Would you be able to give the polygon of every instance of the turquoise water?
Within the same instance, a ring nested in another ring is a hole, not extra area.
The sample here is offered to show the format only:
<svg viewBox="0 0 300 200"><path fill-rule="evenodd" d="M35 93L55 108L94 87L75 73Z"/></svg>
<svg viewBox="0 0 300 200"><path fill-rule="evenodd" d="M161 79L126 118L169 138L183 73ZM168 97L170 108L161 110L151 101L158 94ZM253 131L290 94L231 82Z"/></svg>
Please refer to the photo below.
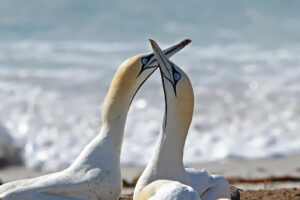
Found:
<svg viewBox="0 0 300 200"><path fill-rule="evenodd" d="M25 1L17 0L3 0L0 8L1 30L0 35L2 39L67 40L110 41L141 42L150 37L169 42L187 37L191 37L195 43L199 44L245 42L255 43L260 45L291 44L299 41L300 24L299 17L300 2L296 0L270 0L262 1L258 0L238 1L234 0L220 1L203 1L191 0L179 2L169 1L145 1L131 0L127 1L63 0L42 1L30 0Z"/></svg>

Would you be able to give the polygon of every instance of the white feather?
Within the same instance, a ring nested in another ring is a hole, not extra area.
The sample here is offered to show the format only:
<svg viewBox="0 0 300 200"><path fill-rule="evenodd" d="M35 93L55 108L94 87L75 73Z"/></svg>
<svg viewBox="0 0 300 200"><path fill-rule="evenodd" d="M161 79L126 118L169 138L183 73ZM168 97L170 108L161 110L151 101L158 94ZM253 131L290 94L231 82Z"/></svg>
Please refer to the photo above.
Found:
<svg viewBox="0 0 300 200"><path fill-rule="evenodd" d="M160 179L164 179L178 181L186 185L193 187L198 193L202 200L214 200L220 198L230 198L230 191L229 184L223 176L211 175L206 170L198 170L190 168L185 168L183 162L183 153L186 136L187 136L190 123L192 118L194 101L193 90L188 77L183 70L174 64L171 65L169 60L162 52L157 44L153 41L150 42L158 60L161 70L165 95L166 103L165 121L164 122L151 159L138 181L134 191L134 200L144 187L152 182ZM181 77L175 86L172 80L172 66L179 73Z"/></svg>

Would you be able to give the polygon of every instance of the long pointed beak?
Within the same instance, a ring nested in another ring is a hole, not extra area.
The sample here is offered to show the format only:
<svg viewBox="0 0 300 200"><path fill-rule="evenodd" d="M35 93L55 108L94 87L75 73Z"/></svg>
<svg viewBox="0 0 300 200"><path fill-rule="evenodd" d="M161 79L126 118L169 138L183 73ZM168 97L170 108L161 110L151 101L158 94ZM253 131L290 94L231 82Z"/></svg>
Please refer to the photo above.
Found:
<svg viewBox="0 0 300 200"><path fill-rule="evenodd" d="M174 85L175 83L173 76L172 62L171 62L161 49L154 40L150 39L149 40L150 42L153 50L155 54L157 60L160 68L161 70L162 76L164 76L166 78Z"/></svg>
<svg viewBox="0 0 300 200"><path fill-rule="evenodd" d="M192 41L189 39L184 39L184 40L164 50L163 49L163 54L167 56L167 58L169 58L173 56L175 54L181 50ZM150 39L150 41L154 41L152 40ZM157 43L156 45L158 46ZM153 46L152 47L153 49Z"/></svg>
<svg viewBox="0 0 300 200"><path fill-rule="evenodd" d="M163 54L166 55L167 58L169 58L181 50L192 41L190 39L186 39L182 41L164 50L163 49ZM140 73L145 69L154 67L158 67L158 63L156 57L153 57L153 59L150 53L149 57L152 58L152 61L149 62L145 65L143 67Z"/></svg>

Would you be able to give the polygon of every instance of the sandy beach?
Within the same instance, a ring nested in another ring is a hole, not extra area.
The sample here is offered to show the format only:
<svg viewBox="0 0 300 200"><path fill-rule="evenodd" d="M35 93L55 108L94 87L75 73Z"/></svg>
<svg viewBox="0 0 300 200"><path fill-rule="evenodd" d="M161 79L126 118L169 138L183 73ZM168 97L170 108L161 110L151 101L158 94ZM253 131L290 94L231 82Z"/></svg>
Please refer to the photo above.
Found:
<svg viewBox="0 0 300 200"><path fill-rule="evenodd" d="M198 169L204 168L210 172L224 175L230 181L232 185L242 190L241 193L241 199L273 199L273 197L277 199L300 199L300 153L292 156L279 158L268 159L246 160L234 159L220 162L216 162L188 165ZM3 183L15 180L34 177L48 173L32 169L28 169L23 166L9 166L0 169L0 178ZM130 166L122 166L122 173L124 182L123 195L132 193L136 179L142 172L144 167Z"/></svg>

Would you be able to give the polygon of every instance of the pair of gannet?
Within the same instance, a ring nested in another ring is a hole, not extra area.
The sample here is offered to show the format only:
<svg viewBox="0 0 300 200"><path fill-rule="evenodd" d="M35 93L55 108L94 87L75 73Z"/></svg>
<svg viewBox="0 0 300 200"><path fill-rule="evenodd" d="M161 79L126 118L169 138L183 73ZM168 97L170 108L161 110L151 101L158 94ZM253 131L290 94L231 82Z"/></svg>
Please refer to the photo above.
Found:
<svg viewBox="0 0 300 200"><path fill-rule="evenodd" d="M138 55L126 60L118 69L113 79L104 103L102 113L102 127L100 132L83 150L74 162L65 170L36 178L14 181L0 186L0 200L101 200L118 200L121 193L122 186L120 164L120 154L123 137L124 128L128 111L131 103L135 95L141 86L153 72L157 69L158 65L156 58L153 53L148 54ZM185 40L163 51L167 57L171 57L189 43L189 40Z"/></svg>
<svg viewBox="0 0 300 200"><path fill-rule="evenodd" d="M151 159L138 181L134 191L134 200L159 199L181 199L181 196L188 190L186 199L195 200L192 194L196 191L202 200L215 200L221 198L225 198L230 199L230 189L229 184L224 177L216 175L210 175L204 170L199 171L191 168L185 168L183 164L183 151L186 138L193 114L194 102L194 97L192 85L188 77L183 70L170 61L165 55L155 41L150 40L154 52L159 64L163 86L165 99L165 112L163 124ZM165 179L179 182L172 182L158 181L157 180ZM177 198L173 198L175 190L179 193ZM190 190L187 186L191 186L194 190ZM168 193L168 187L171 188ZM159 197L164 196L164 198Z"/></svg>

